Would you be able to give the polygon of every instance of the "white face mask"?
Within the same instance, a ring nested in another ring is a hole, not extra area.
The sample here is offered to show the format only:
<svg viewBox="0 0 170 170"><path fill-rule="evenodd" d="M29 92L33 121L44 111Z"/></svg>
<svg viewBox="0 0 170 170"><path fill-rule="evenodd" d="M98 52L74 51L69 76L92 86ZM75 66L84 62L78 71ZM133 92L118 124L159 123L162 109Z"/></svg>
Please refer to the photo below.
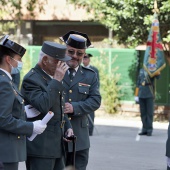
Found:
<svg viewBox="0 0 170 170"><path fill-rule="evenodd" d="M20 72L23 66L23 63L12 58L14 60L17 62L17 67L13 67L11 64L11 74L16 74Z"/></svg>

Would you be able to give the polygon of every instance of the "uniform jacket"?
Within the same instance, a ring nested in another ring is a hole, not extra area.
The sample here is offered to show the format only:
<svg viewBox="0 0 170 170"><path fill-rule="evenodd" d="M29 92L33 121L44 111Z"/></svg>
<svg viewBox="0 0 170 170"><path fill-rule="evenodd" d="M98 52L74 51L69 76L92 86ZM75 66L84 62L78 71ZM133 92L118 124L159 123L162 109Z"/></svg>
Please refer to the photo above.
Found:
<svg viewBox="0 0 170 170"><path fill-rule="evenodd" d="M169 124L168 129L167 133L168 131L168 138L166 142L166 156L169 157L170 157L170 122Z"/></svg>
<svg viewBox="0 0 170 170"><path fill-rule="evenodd" d="M100 83L99 72L97 68L91 65L90 66L89 68L95 71L96 72L99 85L100 87Z"/></svg>
<svg viewBox="0 0 170 170"><path fill-rule="evenodd" d="M148 76L147 72L143 69L140 69L140 70L137 82L137 86L139 89L139 95L138 93L139 98L154 98L154 81L155 77L152 78ZM156 76L156 78L159 78L159 76Z"/></svg>
<svg viewBox="0 0 170 170"><path fill-rule="evenodd" d="M32 69L30 70L24 78L21 91L28 105L29 104L30 104L35 108L41 112L41 114L34 118L28 119L28 121L40 120L49 112L47 111L51 111L55 114L54 115L51 120L47 123L47 127L43 133L39 135L32 141L27 141L27 149L28 155L33 156L48 158L57 158L61 157L62 153L63 145L63 128L61 128L61 124L64 119L66 121L65 126L65 130L72 127L68 119L64 116L63 111L64 100L63 95L63 87L62 83L54 79L52 79L37 65Z"/></svg>
<svg viewBox="0 0 170 170"><path fill-rule="evenodd" d="M70 121L72 125L74 133L77 137L76 148L77 151L86 149L90 147L88 127L88 121L87 114L93 112L99 108L101 103L101 98L98 87L98 81L96 75L96 74L93 70L80 66L72 82L70 80L68 73L66 73L63 82L65 89L66 96L65 97L66 102L70 102L73 106L74 112L73 114L68 114L71 120ZM72 150L70 142L69 145L69 152L73 151Z"/></svg>
<svg viewBox="0 0 170 170"><path fill-rule="evenodd" d="M30 137L32 135L33 129L33 124L28 122L25 122L24 101L22 96L15 85L10 79L6 73L1 70L0 71L0 160L3 162L16 162L25 161L26 159L26 136Z"/></svg>

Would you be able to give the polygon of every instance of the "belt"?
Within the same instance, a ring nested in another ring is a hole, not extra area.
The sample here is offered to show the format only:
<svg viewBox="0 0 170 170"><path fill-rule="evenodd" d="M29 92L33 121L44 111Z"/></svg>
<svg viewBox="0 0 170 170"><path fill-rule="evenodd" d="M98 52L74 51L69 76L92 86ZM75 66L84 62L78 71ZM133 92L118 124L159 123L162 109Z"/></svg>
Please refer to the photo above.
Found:
<svg viewBox="0 0 170 170"><path fill-rule="evenodd" d="M147 83L143 84L140 85L144 86L148 86L153 84L150 83Z"/></svg>

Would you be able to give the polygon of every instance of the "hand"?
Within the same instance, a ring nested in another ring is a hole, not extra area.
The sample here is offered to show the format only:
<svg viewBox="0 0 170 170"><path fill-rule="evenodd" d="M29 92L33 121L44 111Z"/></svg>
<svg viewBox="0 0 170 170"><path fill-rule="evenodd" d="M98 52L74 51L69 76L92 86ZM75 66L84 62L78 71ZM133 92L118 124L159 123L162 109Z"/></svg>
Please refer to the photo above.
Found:
<svg viewBox="0 0 170 170"><path fill-rule="evenodd" d="M47 126L48 125L43 125L41 121L42 120L36 120L38 121L34 121L33 124L33 133L38 134L44 133L43 132Z"/></svg>
<svg viewBox="0 0 170 170"><path fill-rule="evenodd" d="M62 81L62 80L64 77L65 73L68 69L68 65L64 62L60 61L58 61L56 69L54 75L54 79L59 80L57 81Z"/></svg>
<svg viewBox="0 0 170 170"><path fill-rule="evenodd" d="M65 136L69 137L73 135L74 135L73 131L70 127L65 133ZM65 138L63 138L64 140L68 142L69 141L71 141Z"/></svg>
<svg viewBox="0 0 170 170"><path fill-rule="evenodd" d="M135 102L139 102L139 97L137 96L134 97Z"/></svg>
<svg viewBox="0 0 170 170"><path fill-rule="evenodd" d="M66 104L65 102L64 113L68 114L66 113L73 113L74 111L72 104L71 104L67 102Z"/></svg>

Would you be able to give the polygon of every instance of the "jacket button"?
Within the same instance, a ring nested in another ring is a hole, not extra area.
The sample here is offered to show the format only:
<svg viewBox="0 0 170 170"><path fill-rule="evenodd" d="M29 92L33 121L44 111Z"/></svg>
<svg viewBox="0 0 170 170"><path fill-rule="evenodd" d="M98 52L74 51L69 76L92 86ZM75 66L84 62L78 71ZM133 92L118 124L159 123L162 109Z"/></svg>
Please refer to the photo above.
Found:
<svg viewBox="0 0 170 170"><path fill-rule="evenodd" d="M71 120L71 117L69 117L69 120Z"/></svg>
<svg viewBox="0 0 170 170"><path fill-rule="evenodd" d="M69 99L70 102L73 100Z"/></svg>
<svg viewBox="0 0 170 170"><path fill-rule="evenodd" d="M72 93L72 90L69 90L69 93Z"/></svg>
<svg viewBox="0 0 170 170"><path fill-rule="evenodd" d="M20 136L18 136L18 139L20 139Z"/></svg>

